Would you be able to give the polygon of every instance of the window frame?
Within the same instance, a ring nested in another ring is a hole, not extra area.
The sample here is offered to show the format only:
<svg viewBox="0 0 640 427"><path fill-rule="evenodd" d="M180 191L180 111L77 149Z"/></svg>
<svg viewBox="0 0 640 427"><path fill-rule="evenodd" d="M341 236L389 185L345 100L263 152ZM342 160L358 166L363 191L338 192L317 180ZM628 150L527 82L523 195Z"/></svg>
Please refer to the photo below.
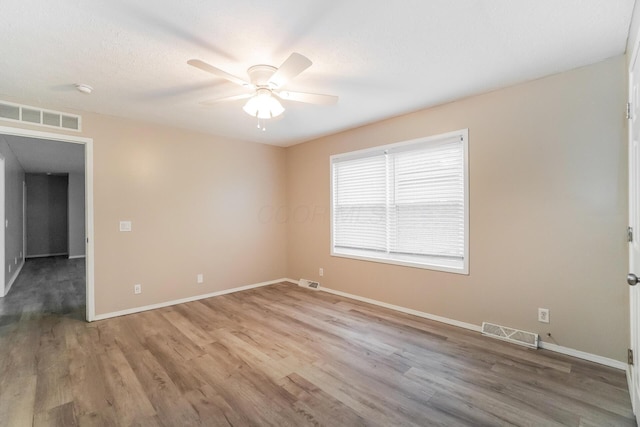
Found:
<svg viewBox="0 0 640 427"><path fill-rule="evenodd" d="M467 275L469 274L469 175L469 159L468 128L450 132L389 144L332 155L329 160L330 172L330 256L374 262L446 272ZM458 267L447 265L436 258L432 261L412 261L410 256L402 256L398 254L381 253L379 257L369 253L361 254L359 250L336 250L334 243L335 215L334 198L334 165L336 161L354 159L383 154L388 150L439 142L445 139L449 139L460 136L463 146L463 159L464 211L464 251L462 267Z"/></svg>

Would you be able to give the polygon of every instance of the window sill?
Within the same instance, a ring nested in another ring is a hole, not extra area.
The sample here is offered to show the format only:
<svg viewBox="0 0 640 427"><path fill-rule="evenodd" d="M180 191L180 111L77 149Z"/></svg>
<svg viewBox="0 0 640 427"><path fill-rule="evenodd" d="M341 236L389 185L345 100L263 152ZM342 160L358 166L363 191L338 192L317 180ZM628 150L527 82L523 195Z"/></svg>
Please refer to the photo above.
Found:
<svg viewBox="0 0 640 427"><path fill-rule="evenodd" d="M344 249L332 249L331 256L382 263L445 272L468 275L468 266L464 261L456 260L445 260L435 257L428 260L423 257L419 257L410 255L404 255L394 254L393 257L383 254L378 255L367 251Z"/></svg>

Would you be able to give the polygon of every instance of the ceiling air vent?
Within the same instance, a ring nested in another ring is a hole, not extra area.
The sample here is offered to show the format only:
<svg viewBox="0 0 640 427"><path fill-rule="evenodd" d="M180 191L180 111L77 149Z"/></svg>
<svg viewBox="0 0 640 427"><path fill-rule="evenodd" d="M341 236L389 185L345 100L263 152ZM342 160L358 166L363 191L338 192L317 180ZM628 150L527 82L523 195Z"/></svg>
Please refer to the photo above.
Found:
<svg viewBox="0 0 640 427"><path fill-rule="evenodd" d="M0 101L0 119L37 125L47 127L77 131L81 131L81 116L50 110L46 110L35 107Z"/></svg>

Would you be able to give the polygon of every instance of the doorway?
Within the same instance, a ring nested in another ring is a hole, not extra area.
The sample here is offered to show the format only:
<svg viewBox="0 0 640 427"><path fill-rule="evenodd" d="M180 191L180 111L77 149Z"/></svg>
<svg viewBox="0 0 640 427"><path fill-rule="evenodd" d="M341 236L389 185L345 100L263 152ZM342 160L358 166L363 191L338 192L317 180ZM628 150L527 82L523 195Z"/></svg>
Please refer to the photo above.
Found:
<svg viewBox="0 0 640 427"><path fill-rule="evenodd" d="M37 131L0 126L0 135L7 137L20 137L38 141L50 151L56 144L65 143L80 145L84 148L83 153L84 164L83 168L84 182L84 224L86 228L85 233L86 238L83 237L84 251L84 259L74 260L82 263L82 269L85 273L86 306L85 317L88 322L94 320L95 312L94 287L94 255L93 232L93 140L90 138ZM25 250L28 245L25 227L18 233L22 244L22 255L26 256ZM26 207L24 201L17 208L26 218ZM21 183L20 190L23 195L27 193L25 184ZM48 157L49 167L55 166L53 159ZM4 236L0 236L3 242L5 242ZM73 258L81 258L79 255ZM4 189L5 185L0 186Z"/></svg>

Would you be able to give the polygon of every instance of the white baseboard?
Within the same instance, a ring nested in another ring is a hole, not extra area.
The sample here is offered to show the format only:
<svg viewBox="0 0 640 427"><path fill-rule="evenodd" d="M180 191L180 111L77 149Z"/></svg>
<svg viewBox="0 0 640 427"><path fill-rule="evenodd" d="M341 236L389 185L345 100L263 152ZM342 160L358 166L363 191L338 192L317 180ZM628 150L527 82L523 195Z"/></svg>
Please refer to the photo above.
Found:
<svg viewBox="0 0 640 427"><path fill-rule="evenodd" d="M86 258L86 255L71 255L73 256L68 256L68 259L73 259Z"/></svg>
<svg viewBox="0 0 640 427"><path fill-rule="evenodd" d="M253 284L214 292L175 300L139 307L113 312L95 315L93 321L102 320L115 317L137 313L141 312L165 307L180 304L213 297L237 292L275 284L292 280L283 278L270 281Z"/></svg>
<svg viewBox="0 0 640 427"><path fill-rule="evenodd" d="M589 361L597 363L614 368L626 371L629 366L624 362L609 358L562 346L551 343L540 341L539 344L540 348L563 354Z"/></svg>
<svg viewBox="0 0 640 427"><path fill-rule="evenodd" d="M391 304L339 291L321 286L319 290L333 294L356 300L387 308L404 313L409 314L474 331L481 332L481 326L455 320ZM628 366L626 363L613 359L557 345L540 341L540 348L597 363L614 368L623 370L627 370ZM294 284L298 281L292 281Z"/></svg>
<svg viewBox="0 0 640 427"><path fill-rule="evenodd" d="M632 411L637 418L638 416L638 408L636 403L637 399L638 401L637 396L634 396L635 392L633 385L632 379L632 375L630 366L628 364L626 371L626 376L632 407Z"/></svg>
<svg viewBox="0 0 640 427"><path fill-rule="evenodd" d="M36 258L52 257L57 256L64 256L69 254L67 253L50 253L52 254L47 254L31 255L27 255L26 257L27 259Z"/></svg>
<svg viewBox="0 0 640 427"><path fill-rule="evenodd" d="M26 260L23 259L13 274L7 285L5 287L5 293L1 296L6 296L10 290L12 286L16 280L22 269Z"/></svg>
<svg viewBox="0 0 640 427"><path fill-rule="evenodd" d="M455 320L407 308L359 296L320 286L319 290L341 296L394 310L405 313L451 325L460 327L474 331L479 332L481 331L481 326Z"/></svg>

